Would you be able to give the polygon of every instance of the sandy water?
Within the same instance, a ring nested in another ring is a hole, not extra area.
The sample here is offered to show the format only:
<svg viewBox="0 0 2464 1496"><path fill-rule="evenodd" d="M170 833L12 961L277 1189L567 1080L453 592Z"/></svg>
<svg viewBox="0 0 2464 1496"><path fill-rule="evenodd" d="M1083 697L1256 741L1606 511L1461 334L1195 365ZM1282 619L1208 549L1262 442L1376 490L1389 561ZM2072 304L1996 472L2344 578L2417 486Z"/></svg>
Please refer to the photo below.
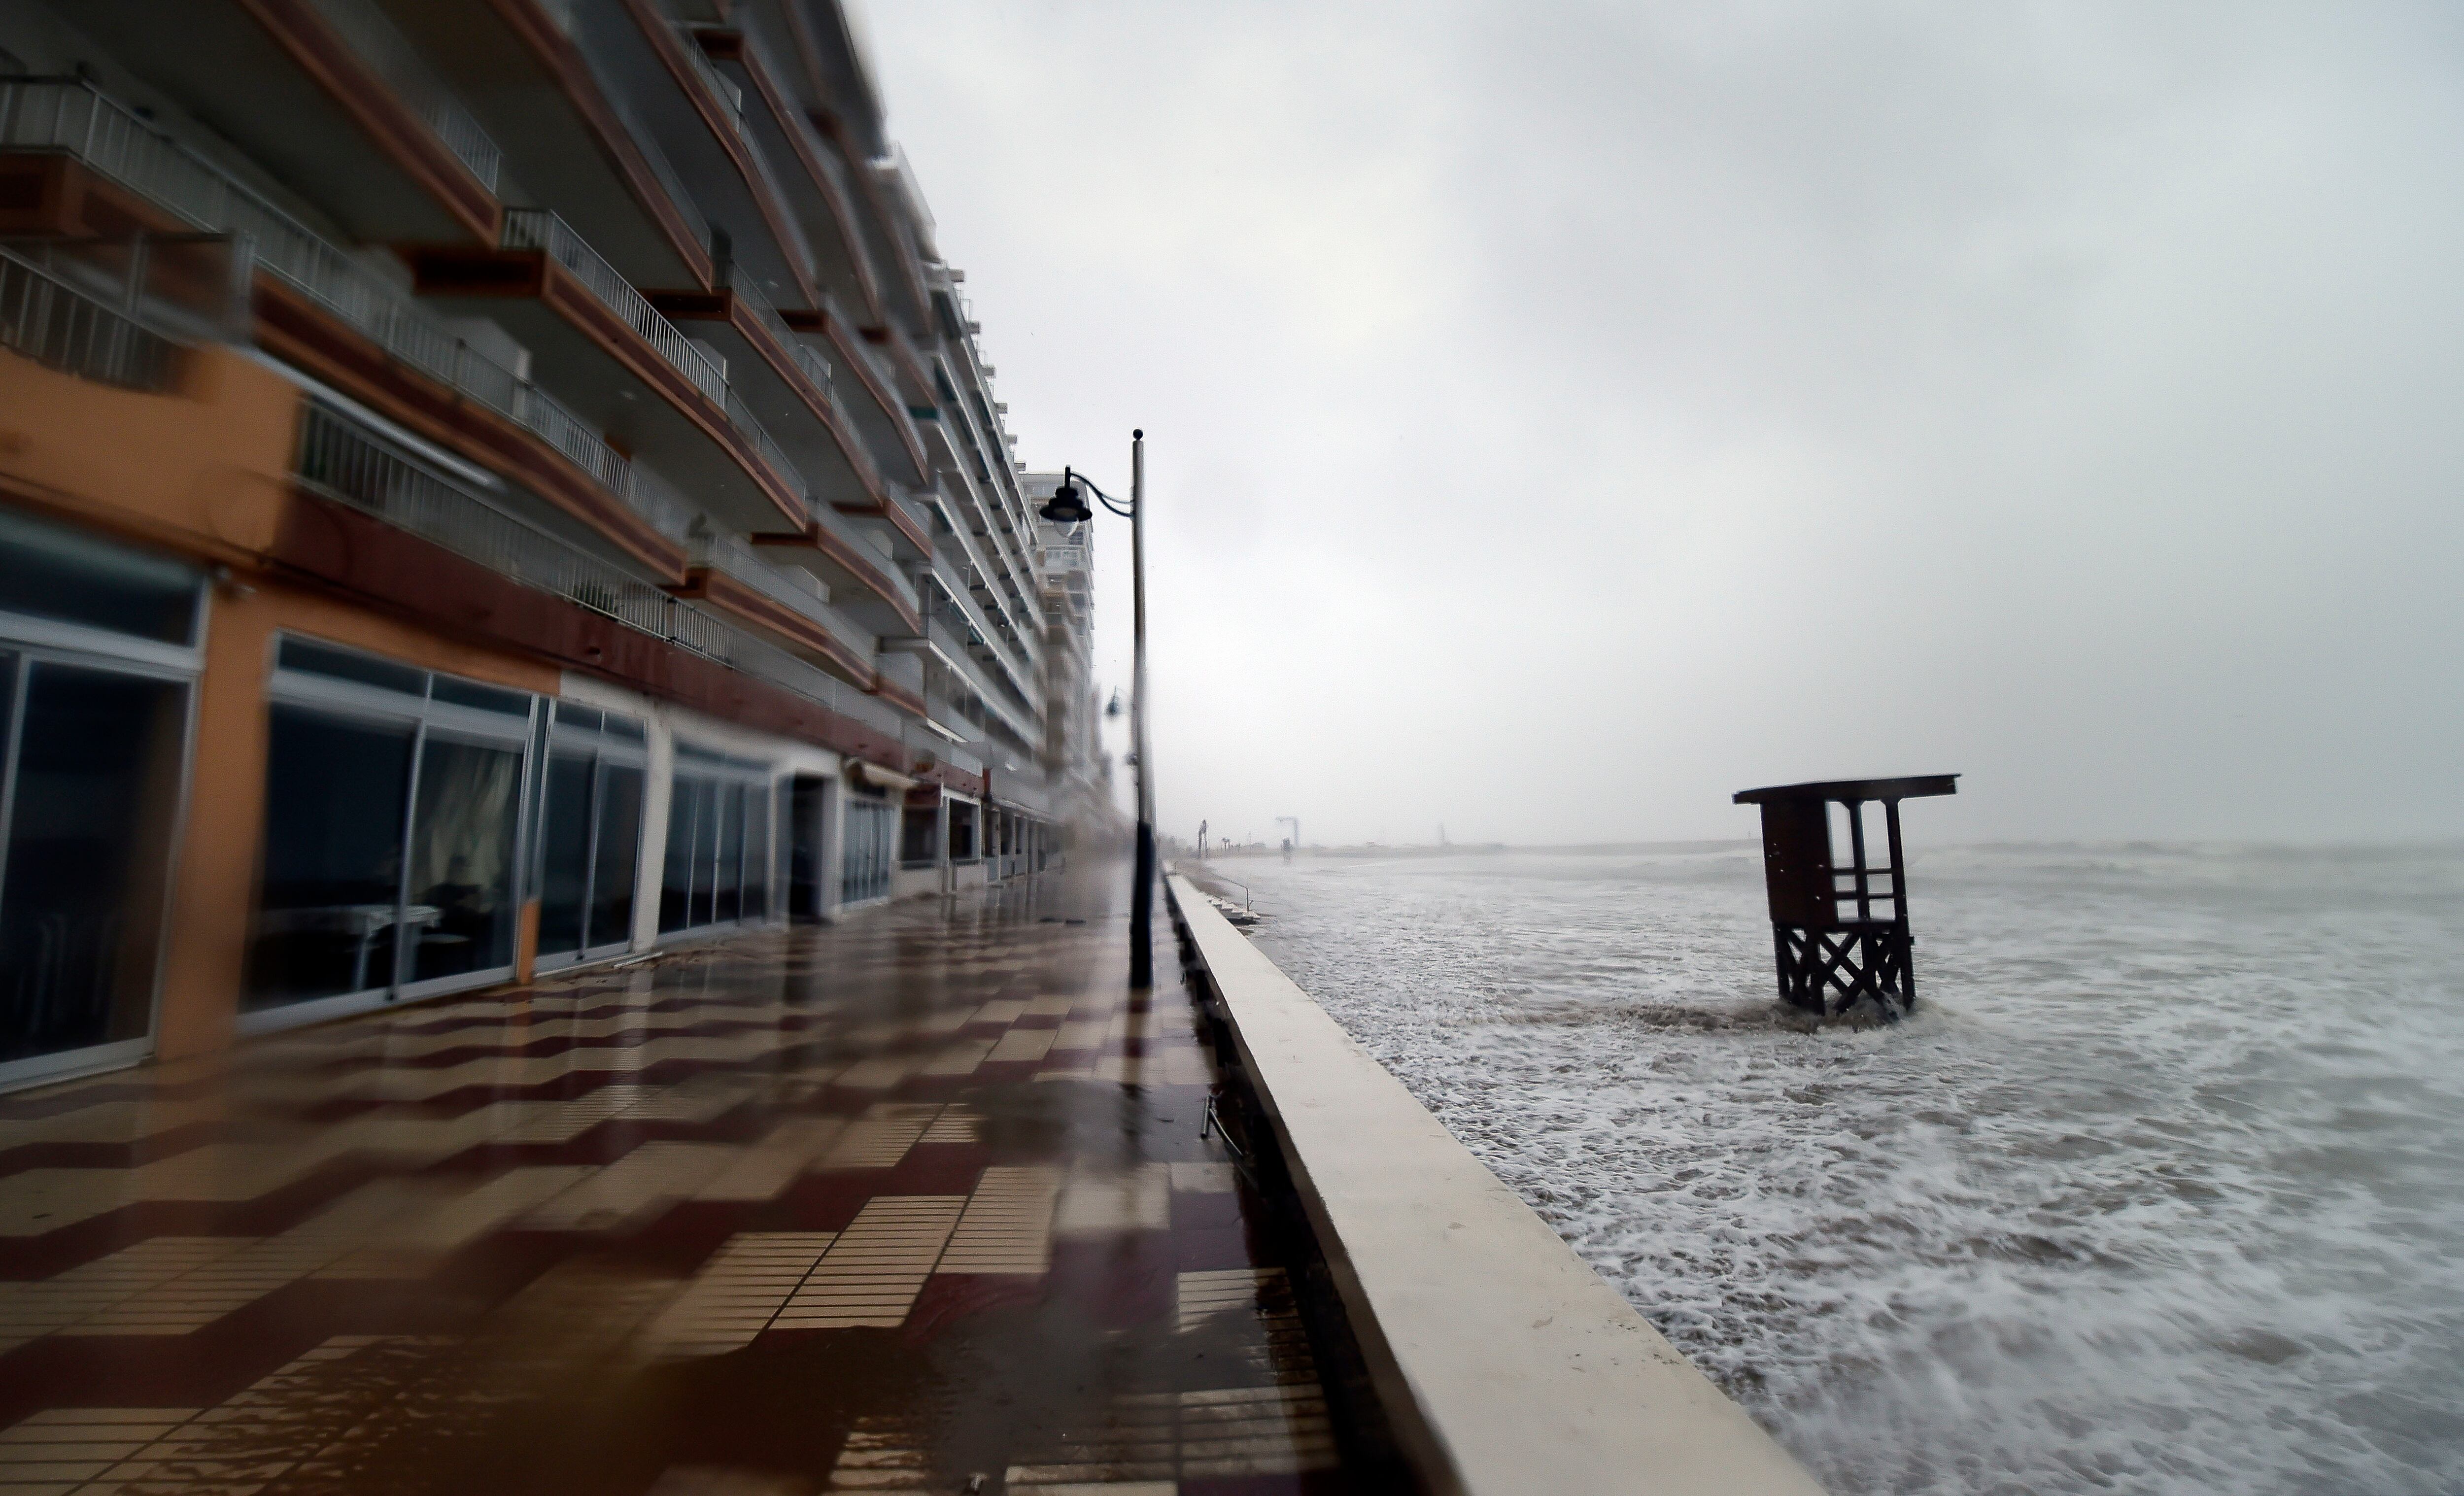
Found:
<svg viewBox="0 0 2464 1496"><path fill-rule="evenodd" d="M2137 845L1974 847L1915 852L1910 876L1922 1006L1896 1029L1802 1032L1773 1001L1757 854L1749 847L1215 865L1254 887L1261 944L1684 1352L1749 1407L1836 1492L2464 1492L2464 847L2311 849Z"/></svg>

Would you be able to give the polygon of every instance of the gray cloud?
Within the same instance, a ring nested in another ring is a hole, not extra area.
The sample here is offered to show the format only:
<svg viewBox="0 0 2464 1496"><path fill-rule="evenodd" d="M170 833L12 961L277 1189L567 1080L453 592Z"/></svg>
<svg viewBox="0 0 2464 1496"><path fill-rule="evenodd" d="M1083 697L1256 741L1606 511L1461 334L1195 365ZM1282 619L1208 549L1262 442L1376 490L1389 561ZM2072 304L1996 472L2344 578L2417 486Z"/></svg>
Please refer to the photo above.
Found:
<svg viewBox="0 0 2464 1496"><path fill-rule="evenodd" d="M1747 833L1728 790L1787 778L1952 769L1970 776L1959 802L1925 808L1931 837L2361 837L2464 834L2459 769L2464 348L2464 20L2447 7L1154 5L903 0L869 10L887 100L979 311L1026 459L1126 482L1128 428L1150 430L1156 772L1166 829L1272 833L1275 814L1302 814L1313 837L1547 841ZM1100 551L1105 675L1127 681L1127 531L1112 525Z"/></svg>

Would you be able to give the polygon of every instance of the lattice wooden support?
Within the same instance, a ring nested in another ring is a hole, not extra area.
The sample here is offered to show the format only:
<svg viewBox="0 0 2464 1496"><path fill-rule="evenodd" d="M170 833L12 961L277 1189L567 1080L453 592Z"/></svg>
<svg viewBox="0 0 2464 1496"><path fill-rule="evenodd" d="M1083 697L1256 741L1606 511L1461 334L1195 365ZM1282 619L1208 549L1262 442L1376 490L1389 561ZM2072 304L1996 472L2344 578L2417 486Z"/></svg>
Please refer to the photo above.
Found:
<svg viewBox="0 0 2464 1496"><path fill-rule="evenodd" d="M1900 800L1956 793L1956 774L1882 780L1816 782L1741 791L1733 801L1761 807L1766 869L1780 995L1791 1005L1827 1018L1842 1015L1861 1000L1871 999L1885 1017L1895 1020L1914 1007L1916 993L1899 808ZM1869 866L1863 806L1881 803L1886 830L1887 865ZM1837 845L1831 806L1845 805L1845 846Z"/></svg>

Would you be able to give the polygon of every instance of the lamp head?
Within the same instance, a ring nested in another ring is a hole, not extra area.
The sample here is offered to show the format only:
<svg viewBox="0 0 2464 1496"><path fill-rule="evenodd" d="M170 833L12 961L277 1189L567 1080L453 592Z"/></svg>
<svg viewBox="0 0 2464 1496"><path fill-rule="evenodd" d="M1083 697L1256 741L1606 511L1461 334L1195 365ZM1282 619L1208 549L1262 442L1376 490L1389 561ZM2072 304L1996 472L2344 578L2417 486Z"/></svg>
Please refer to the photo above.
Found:
<svg viewBox="0 0 2464 1496"><path fill-rule="evenodd" d="M1072 471L1066 468L1064 481L1038 512L1044 519L1057 523L1079 523L1092 518L1092 513L1073 480Z"/></svg>

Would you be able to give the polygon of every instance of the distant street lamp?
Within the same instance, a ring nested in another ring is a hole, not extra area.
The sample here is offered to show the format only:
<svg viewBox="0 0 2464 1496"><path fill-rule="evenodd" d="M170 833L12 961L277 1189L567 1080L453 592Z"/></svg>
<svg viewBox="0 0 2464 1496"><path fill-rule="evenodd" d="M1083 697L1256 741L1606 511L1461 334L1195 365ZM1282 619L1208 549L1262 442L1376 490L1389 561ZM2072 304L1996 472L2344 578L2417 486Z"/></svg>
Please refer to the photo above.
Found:
<svg viewBox="0 0 2464 1496"><path fill-rule="evenodd" d="M1131 911L1130 987L1135 991L1153 988L1151 929L1155 865L1155 818L1147 739L1146 622L1143 555L1143 430L1133 430L1133 496L1125 507L1089 480L1076 478L1073 469L1065 468L1064 481L1038 512L1046 521L1067 524L1089 521L1094 516L1079 491L1082 485L1114 514L1132 520L1133 586L1133 663L1132 697L1133 762L1136 777L1137 824Z"/></svg>

